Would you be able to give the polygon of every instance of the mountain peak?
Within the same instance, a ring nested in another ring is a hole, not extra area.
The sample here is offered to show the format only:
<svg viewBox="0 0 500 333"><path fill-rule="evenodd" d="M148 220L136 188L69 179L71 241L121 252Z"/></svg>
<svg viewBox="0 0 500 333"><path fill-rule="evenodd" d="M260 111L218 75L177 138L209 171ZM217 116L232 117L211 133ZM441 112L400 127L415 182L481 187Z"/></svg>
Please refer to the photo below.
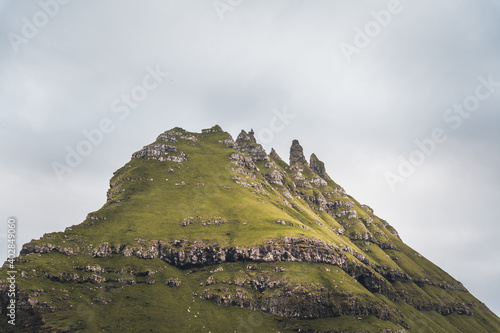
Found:
<svg viewBox="0 0 500 333"><path fill-rule="evenodd" d="M248 141L256 143L256 140L254 136L254 132L252 128L248 133L244 130L241 130L240 134L238 136L236 141L238 142L243 141Z"/></svg>
<svg viewBox="0 0 500 333"><path fill-rule="evenodd" d="M312 153L309 167L298 140L292 142L289 165L272 149L269 157L255 139L253 131L242 131L235 142L217 125L197 134L177 127L160 134L155 141L133 154L131 160L112 175L106 203L97 211L91 212L82 223L69 227L63 232L50 233L23 246L20 257L15 259L16 305L16 325L24 332L98 332L102 331L159 332L230 332L251 330L257 332L418 332L500 332L500 320L459 282L404 243L391 225L374 214L371 208L358 202L327 176L324 164ZM6 331L11 282L9 262L0 269L0 331ZM250 318L247 328L237 318Z"/></svg>
<svg viewBox="0 0 500 333"><path fill-rule="evenodd" d="M264 149L261 145L257 143L255 138L253 128L248 133L244 130L241 131L237 138L236 143L236 149L240 152L246 154L251 157L255 161L267 161L270 159Z"/></svg>

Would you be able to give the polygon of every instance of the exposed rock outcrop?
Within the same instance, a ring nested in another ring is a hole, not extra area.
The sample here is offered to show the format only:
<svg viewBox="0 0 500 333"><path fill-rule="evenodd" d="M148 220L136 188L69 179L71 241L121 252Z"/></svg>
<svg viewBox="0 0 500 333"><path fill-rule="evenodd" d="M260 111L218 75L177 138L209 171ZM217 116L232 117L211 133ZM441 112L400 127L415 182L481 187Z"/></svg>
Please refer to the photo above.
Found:
<svg viewBox="0 0 500 333"><path fill-rule="evenodd" d="M208 129L202 129L202 133L208 133L223 132L222 128L218 125L216 125Z"/></svg>
<svg viewBox="0 0 500 333"><path fill-rule="evenodd" d="M293 140L292 143L290 150L290 167L300 169L308 165L303 153L303 149L298 140Z"/></svg>
<svg viewBox="0 0 500 333"><path fill-rule="evenodd" d="M275 160L279 161L283 161L282 159L277 153L274 149L275 148L272 148L270 153L270 157L274 159Z"/></svg>
<svg viewBox="0 0 500 333"><path fill-rule="evenodd" d="M164 283L168 286L173 287L179 287L182 283L182 281L177 278L170 278Z"/></svg>
<svg viewBox="0 0 500 333"><path fill-rule="evenodd" d="M254 134L253 130L247 133L246 131L242 130L238 136L236 142L236 150L250 157L254 161L268 161L269 159L265 151L261 145L257 143Z"/></svg>
<svg viewBox="0 0 500 333"><path fill-rule="evenodd" d="M200 297L224 306L237 306L249 308L253 310L261 310L282 317L300 319L313 319L343 316L358 316L362 315L366 316L373 315L380 319L403 323L401 315L397 309L389 307L381 302L369 302L361 300L358 295L352 293L331 292L321 285L313 284L290 284L282 281L278 284L264 285L259 281L253 280L250 282L260 285L258 294L250 293L245 289L236 287L229 287L212 286L205 289ZM265 293L266 289L271 289L279 287L279 291L271 293Z"/></svg>
<svg viewBox="0 0 500 333"><path fill-rule="evenodd" d="M191 242L180 240L174 242L156 241L142 241L136 246L132 247L124 245L111 245L105 242L92 250L92 256L97 258L108 257L114 254L121 254L127 257L132 256L145 259L159 258L172 265L182 267L213 265L228 262L244 261L263 262L274 262L287 261L330 264L341 268L361 283L364 287L373 292L381 293L392 299L395 294L393 288L384 279L380 278L371 270L363 264L348 260L344 249L338 248L317 239L303 238L283 238L283 239L268 241L263 244L250 247L221 247L215 244L207 244L203 242ZM348 249L349 253L353 254L352 249ZM366 260L360 257L362 261Z"/></svg>
<svg viewBox="0 0 500 333"><path fill-rule="evenodd" d="M241 154L236 153L232 153L230 157L235 164L241 167L246 169L252 173L259 171L258 167L256 166L254 162L251 158Z"/></svg>
<svg viewBox="0 0 500 333"><path fill-rule="evenodd" d="M310 166L311 170L317 174L319 176L326 181L332 180L331 179L326 172L326 169L323 162L319 160L315 154L313 153L310 158Z"/></svg>
<svg viewBox="0 0 500 333"><path fill-rule="evenodd" d="M77 246L73 246L53 245L49 243L30 242L23 245L20 254L21 256L26 255L32 253L38 253L40 254L52 252L52 251L61 253L67 255L73 255L77 254L81 251Z"/></svg>
<svg viewBox="0 0 500 333"><path fill-rule="evenodd" d="M147 146L132 155L132 159L141 159L139 158L153 159L157 160L161 162L166 160L181 163L187 159L187 155L185 153L181 152L174 146L162 143L158 143ZM176 154L169 154L171 153L178 153Z"/></svg>

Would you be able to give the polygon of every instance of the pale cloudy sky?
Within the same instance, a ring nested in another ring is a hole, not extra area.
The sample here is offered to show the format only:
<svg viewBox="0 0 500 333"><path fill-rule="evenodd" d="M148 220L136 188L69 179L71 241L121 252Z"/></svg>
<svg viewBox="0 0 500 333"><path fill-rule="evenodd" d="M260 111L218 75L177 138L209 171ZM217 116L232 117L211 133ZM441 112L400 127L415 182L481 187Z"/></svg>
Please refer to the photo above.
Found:
<svg viewBox="0 0 500 333"><path fill-rule="evenodd" d="M255 130L268 152L272 146L286 159L292 138L300 140L307 155L315 152L326 164L328 173L354 197L374 208L375 213L395 226L403 240L451 274L499 315L500 311L499 265L500 171L500 112L500 0L385 1L363 0L308 1L290 0L145 1L119 0L52 0L30 1L0 0L0 217L6 222L0 231L5 234L7 217L17 216L20 244L82 221L88 212L101 208L112 173L128 161L132 153L155 139L162 131L178 126L194 132L218 124L235 137L242 128ZM54 162L65 164L69 148L90 153L59 179L53 168ZM84 132L98 128L103 121L107 132L86 147ZM414 171L404 173L400 156L417 164ZM426 142L433 151L424 156L414 141ZM441 140L427 141L436 129L441 129ZM6 257L5 238L1 238L0 255ZM394 182L392 189L386 178L389 171ZM132 93L128 106L124 98ZM156 71L156 79L147 76ZM276 120L280 113L285 121Z"/></svg>

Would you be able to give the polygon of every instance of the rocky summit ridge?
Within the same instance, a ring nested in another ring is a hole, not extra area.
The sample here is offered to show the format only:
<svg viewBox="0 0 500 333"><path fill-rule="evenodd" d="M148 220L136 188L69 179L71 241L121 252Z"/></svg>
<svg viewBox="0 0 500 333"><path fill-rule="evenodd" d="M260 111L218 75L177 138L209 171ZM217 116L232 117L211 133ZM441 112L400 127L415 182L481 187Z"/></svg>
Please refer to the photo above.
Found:
<svg viewBox="0 0 500 333"><path fill-rule="evenodd" d="M459 282L404 243L394 228L376 215L370 207L359 203L328 176L324 163L313 153L307 161L298 139L292 142L288 165L273 148L269 155L256 140L253 131L242 131L235 140L217 125L196 134L177 127L160 134L154 142L133 153L130 161L113 174L104 207L89 214L83 222L25 244L16 262L16 326L8 325L9 284L7 263L0 269L0 331L11 332L356 332L500 332L500 319L478 300Z"/></svg>

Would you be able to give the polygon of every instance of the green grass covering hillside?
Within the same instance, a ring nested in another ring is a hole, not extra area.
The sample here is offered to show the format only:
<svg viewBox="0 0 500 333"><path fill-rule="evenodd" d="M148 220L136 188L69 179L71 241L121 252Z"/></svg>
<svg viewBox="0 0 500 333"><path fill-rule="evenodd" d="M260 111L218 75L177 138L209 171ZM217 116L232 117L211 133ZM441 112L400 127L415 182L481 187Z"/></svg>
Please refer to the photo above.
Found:
<svg viewBox="0 0 500 333"><path fill-rule="evenodd" d="M326 175L323 179L307 165L290 166L275 155L263 158L258 145L247 135L238 139L239 152L228 134L215 127L202 133L192 133L176 128L161 135L114 174L106 203L98 211L90 213L86 220L61 232L49 234L24 246L23 255L17 259L19 302L19 323L38 325L32 332L360 332L500 332L500 320L457 281L401 241L394 228L375 215L369 207L359 203ZM159 254L174 253L187 263L193 255L211 251L249 253L245 258L205 264L195 260L193 264L168 264ZM0 329L13 330L6 322L5 307L8 301L4 288L0 293L1 306ZM288 251L281 261L266 257L256 260L258 250L281 259L279 251ZM6 286L7 270L5 265L0 271L0 286ZM301 239L292 246L284 240ZM313 246L312 240L323 241ZM338 264L328 263L333 257ZM18 327L19 332L31 330Z"/></svg>

